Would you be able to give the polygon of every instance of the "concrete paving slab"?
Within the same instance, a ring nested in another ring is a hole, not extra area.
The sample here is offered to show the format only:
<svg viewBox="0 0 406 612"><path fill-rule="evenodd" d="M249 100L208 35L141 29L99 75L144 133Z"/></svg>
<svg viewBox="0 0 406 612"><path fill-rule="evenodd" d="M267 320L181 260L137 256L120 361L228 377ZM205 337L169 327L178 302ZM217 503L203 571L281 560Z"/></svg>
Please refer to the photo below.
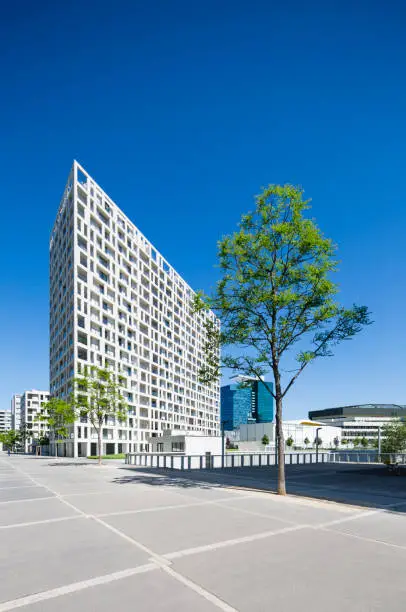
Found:
<svg viewBox="0 0 406 612"><path fill-rule="evenodd" d="M65 612L76 612L80 610L96 610L100 612L109 612L118 608L124 611L136 610L138 612L178 612L182 611L205 612L213 612L219 609L201 596L158 569L148 573L138 575L94 588L87 589L65 596L31 605L24 608L28 612L54 612L58 610Z"/></svg>
<svg viewBox="0 0 406 612"><path fill-rule="evenodd" d="M392 512L377 511L375 514L368 514L367 516L358 518L348 522L330 526L329 529L340 532L351 534L358 537L363 537L384 542L398 546L403 546L406 553L406 518L403 513L399 514Z"/></svg>
<svg viewBox="0 0 406 612"><path fill-rule="evenodd" d="M270 517L276 517L283 520L297 524L309 524L313 525L334 520L338 520L364 511L348 506L290 497L282 498L275 495L263 495L254 495L236 498L230 501L221 502L222 506L266 515Z"/></svg>
<svg viewBox="0 0 406 612"><path fill-rule="evenodd" d="M79 518L61 523L51 523L1 531L0 562L0 574L1 578L0 601L6 601L37 592L54 588L77 581L113 572L146 563L148 556L130 543L124 540L91 519Z"/></svg>
<svg viewBox="0 0 406 612"><path fill-rule="evenodd" d="M171 505L184 505L188 503L188 499L170 491L163 491L159 489L149 489L145 487L139 486L130 490L118 487L114 488L110 487L107 491L103 491L99 494L63 496L65 499L81 510L89 514L103 514L115 512L138 510Z"/></svg>
<svg viewBox="0 0 406 612"><path fill-rule="evenodd" d="M0 503L10 501L15 501L28 499L49 497L53 495L47 488L31 486L27 488L12 488L0 490Z"/></svg>
<svg viewBox="0 0 406 612"><path fill-rule="evenodd" d="M33 500L14 504L10 508L10 504L0 504L0 526L11 525L36 521L59 518L67 516L73 516L79 514L55 497L54 498Z"/></svg>
<svg viewBox="0 0 406 612"><path fill-rule="evenodd" d="M151 549L161 554L212 543L251 535L276 529L288 527L290 525L284 521L261 517L251 517L221 506L206 505L190 508L182 507L161 512L147 512L134 515L110 516L103 519L108 523L119 529Z"/></svg>
<svg viewBox="0 0 406 612"><path fill-rule="evenodd" d="M322 532L309 528L303 530L274 536L267 539L181 558L174 562L174 568L192 580L197 580L202 586L242 612L267 612L271 609L287 612L297 609L310 609L314 612L344 612L368 612L385 610L389 612L403 612L405 608L406 592L404 573L406 553L399 549L391 549L382 545L348 538L332 532Z"/></svg>

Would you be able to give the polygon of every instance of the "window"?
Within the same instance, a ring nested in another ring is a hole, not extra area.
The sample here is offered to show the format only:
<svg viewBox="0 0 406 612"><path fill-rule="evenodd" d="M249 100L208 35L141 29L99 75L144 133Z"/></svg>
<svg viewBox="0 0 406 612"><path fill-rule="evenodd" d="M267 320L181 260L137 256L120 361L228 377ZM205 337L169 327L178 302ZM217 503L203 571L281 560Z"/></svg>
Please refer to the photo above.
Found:
<svg viewBox="0 0 406 612"><path fill-rule="evenodd" d="M173 442L172 445L172 452L184 452L184 442Z"/></svg>
<svg viewBox="0 0 406 612"><path fill-rule="evenodd" d="M162 443L157 443L157 452L163 452L164 448L164 444Z"/></svg>

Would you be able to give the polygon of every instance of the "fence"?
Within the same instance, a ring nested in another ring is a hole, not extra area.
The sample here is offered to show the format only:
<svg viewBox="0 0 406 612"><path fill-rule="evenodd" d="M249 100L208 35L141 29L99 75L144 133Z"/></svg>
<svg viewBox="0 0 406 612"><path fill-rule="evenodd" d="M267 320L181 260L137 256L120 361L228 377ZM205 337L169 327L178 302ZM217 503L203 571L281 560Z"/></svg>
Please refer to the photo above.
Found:
<svg viewBox="0 0 406 612"><path fill-rule="evenodd" d="M182 455L178 453L128 453L125 460L125 464L142 467L158 468L180 470L230 468L275 466L276 462L275 453L227 453L223 456L207 453L203 455ZM356 452L352 451L346 452L339 451L335 452L327 451L321 451L317 454L313 452L299 452L285 453L285 465L301 465L321 463L367 463L395 465L406 464L406 454L379 454L375 451Z"/></svg>
<svg viewBox="0 0 406 612"><path fill-rule="evenodd" d="M184 470L199 469L232 468L247 467L262 467L275 465L275 453L227 453L223 456L206 453L206 455L181 455L177 453L164 454L162 453L130 453L126 455L125 464L143 467ZM285 464L295 465L300 464L312 464L317 462L321 463L325 463L329 461L329 452L320 451L317 456L315 452L301 453L293 453L285 454Z"/></svg>

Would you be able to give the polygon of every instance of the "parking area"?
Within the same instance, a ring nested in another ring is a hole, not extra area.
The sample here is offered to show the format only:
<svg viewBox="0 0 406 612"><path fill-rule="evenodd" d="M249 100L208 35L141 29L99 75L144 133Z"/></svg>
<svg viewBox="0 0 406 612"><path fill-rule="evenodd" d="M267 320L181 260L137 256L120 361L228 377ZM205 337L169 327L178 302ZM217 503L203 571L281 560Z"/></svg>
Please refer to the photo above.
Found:
<svg viewBox="0 0 406 612"><path fill-rule="evenodd" d="M315 611L404 611L406 598L404 575L406 560L406 477L390 477L371 466L292 466L288 471L289 490L297 495L281 498L268 493L275 483L275 471L261 468L187 473L135 470L113 461L100 467L86 461L1 455L0 463L0 612L22 608L35 612L86 610L110 611L113 607L143 611L216 610L249 612L273 609L283 612L298 608ZM309 496L334 500L313 499Z"/></svg>

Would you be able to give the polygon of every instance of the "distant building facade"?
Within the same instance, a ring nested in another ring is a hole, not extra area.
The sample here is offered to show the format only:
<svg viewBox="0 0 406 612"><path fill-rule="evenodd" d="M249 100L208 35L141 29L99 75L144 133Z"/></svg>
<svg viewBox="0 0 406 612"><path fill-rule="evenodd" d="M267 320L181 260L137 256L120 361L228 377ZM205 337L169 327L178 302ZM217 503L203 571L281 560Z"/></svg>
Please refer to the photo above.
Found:
<svg viewBox="0 0 406 612"><path fill-rule="evenodd" d="M32 390L27 390L22 393L21 398L21 426L27 425L27 428L33 433L26 439L26 450L31 445L33 440L37 440L43 436L48 434L48 429L46 423L38 421L38 417L45 412L44 404L48 402L50 395L48 391Z"/></svg>
<svg viewBox="0 0 406 612"><path fill-rule="evenodd" d="M11 401L11 415L12 421L11 428L17 431L20 427L21 421L21 394L13 394Z"/></svg>
<svg viewBox="0 0 406 612"><path fill-rule="evenodd" d="M274 402L271 393L273 390L273 383L266 381L247 379L244 380L244 386L242 386L242 379L238 379L235 383L221 387L221 421L224 423L225 429L230 430L237 428L242 425L253 423L265 423L272 422L274 417Z"/></svg>
<svg viewBox="0 0 406 612"><path fill-rule="evenodd" d="M362 405L344 406L321 410L309 411L309 416L310 420L318 421L324 423L334 426L340 427L342 432L341 437L348 443L352 443L357 438L365 438L373 442L378 438L378 433L381 428L395 421L406 419L406 405L386 404L366 404Z"/></svg>
<svg viewBox="0 0 406 612"><path fill-rule="evenodd" d="M7 410L0 410L0 432L4 432L10 430L12 427L12 418L11 411Z"/></svg>

